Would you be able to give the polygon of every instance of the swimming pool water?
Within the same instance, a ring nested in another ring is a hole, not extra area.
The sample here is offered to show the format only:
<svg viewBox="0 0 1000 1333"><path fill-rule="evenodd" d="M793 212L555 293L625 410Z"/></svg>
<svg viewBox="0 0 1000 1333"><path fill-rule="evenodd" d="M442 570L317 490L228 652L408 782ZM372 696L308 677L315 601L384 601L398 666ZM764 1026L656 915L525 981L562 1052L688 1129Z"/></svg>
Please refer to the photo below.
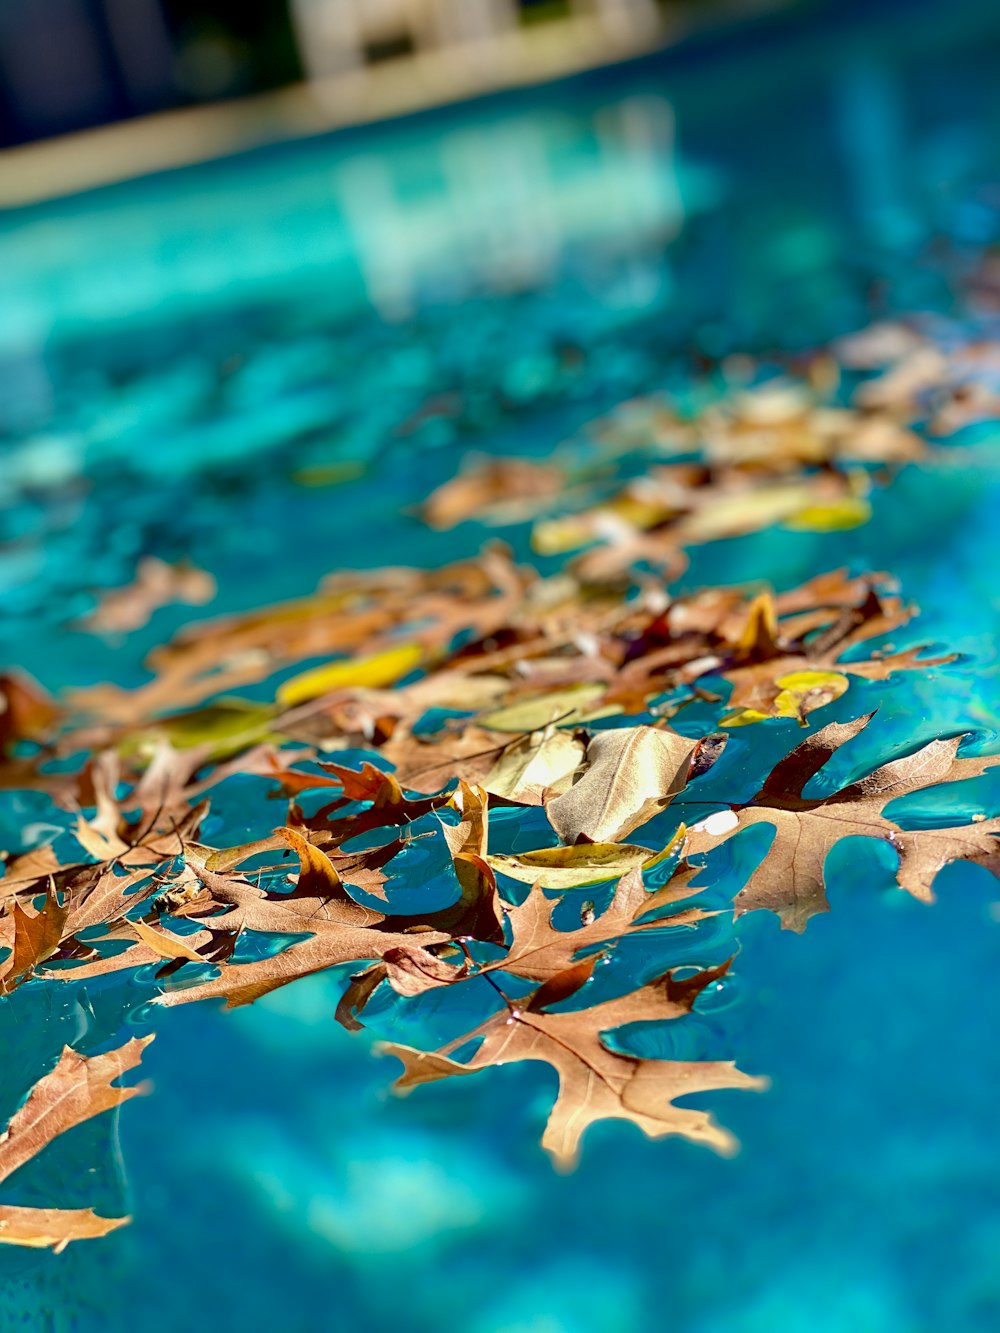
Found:
<svg viewBox="0 0 1000 1333"><path fill-rule="evenodd" d="M145 651L193 612L170 607L125 640L107 642L72 627L99 589L127 582L139 553L190 557L219 580L215 613L309 591L327 570L396 562L429 565L479 549L482 527L429 534L408 511L470 449L541 456L607 407L640 391L687 384L704 356L807 348L887 312L925 310L943 339L972 318L956 277L999 237L1000 18L982 7L919 5L906 21L809 22L563 85L58 202L0 220L3 404L0 658L24 666L52 690L102 679L138 683ZM133 1212L132 1227L60 1255L0 1252L0 1329L384 1329L429 1333L447 1322L472 1333L623 1333L650 1328L697 1333L993 1331L1000 1320L1000 1138L996 1123L999 926L991 877L964 866L944 871L932 909L899 894L877 853L842 846L831 912L793 936L765 912L740 919L733 979L663 1038L680 1054L732 1059L773 1079L769 1093L705 1096L744 1144L732 1162L676 1140L652 1144L618 1123L590 1130L576 1174L556 1176L537 1145L551 1073L520 1065L390 1099L393 1066L331 1022L341 978L311 977L230 1015L207 1004L163 1013L144 1063L155 1093L68 1135L19 1187L18 1199L96 1203ZM698 550L685 584L768 576L782 587L836 563L891 570L923 610L918 634L963 652L956 666L882 692L879 744L968 730L996 749L997 475L987 428L969 462L931 474L912 468L876 497L873 522L850 534L767 533ZM140 990L105 984L22 987L0 1008L0 1110L5 1116L63 1042L95 1044L148 1019ZM11 845L51 816L37 796L0 792L0 844ZM220 796L220 843L249 836L239 790ZM854 716L864 692L854 691L824 716ZM404 1021L434 1027L433 1006ZM526 532L504 533L526 555Z"/></svg>

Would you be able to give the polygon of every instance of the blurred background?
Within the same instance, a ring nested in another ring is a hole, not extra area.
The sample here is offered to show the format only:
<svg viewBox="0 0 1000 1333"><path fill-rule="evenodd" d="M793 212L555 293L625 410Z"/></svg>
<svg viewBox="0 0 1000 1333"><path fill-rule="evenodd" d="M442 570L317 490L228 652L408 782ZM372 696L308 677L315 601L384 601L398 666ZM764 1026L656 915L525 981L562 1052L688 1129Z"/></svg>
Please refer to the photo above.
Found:
<svg viewBox="0 0 1000 1333"><path fill-rule="evenodd" d="M532 35L547 27L570 54L588 28L600 28L604 56L650 47L683 24L777 6L783 0L34 0L29 4L6 0L0 8L0 144L8 145L176 107L253 94L389 64L405 78L405 59L447 52L451 62L480 64L479 82L507 82L498 64L518 65L528 59Z"/></svg>
<svg viewBox="0 0 1000 1333"><path fill-rule="evenodd" d="M995 342L1000 205L1000 9L995 0L17 0L0 0L0 567L0 666L21 666L53 693L109 680L128 688L147 679L146 654L188 621L308 593L328 571L395 563L429 566L476 553L496 531L471 521L446 534L420 526L413 508L472 452L543 458L625 400L778 369L875 319L914 318L943 347ZM144 1064L156 1093L128 1104L118 1139L99 1123L38 1162L30 1198L132 1211L134 1225L58 1257L0 1249L0 1329L173 1330L197 1320L216 1329L438 1331L445 1316L475 1333L994 1333L1000 1323L1000 1142L996 1127L1000 945L992 882L967 867L947 872L939 912L897 893L885 862L847 849L831 897L834 910L794 937L766 913L713 918L685 963L739 956L707 1007L664 1037L664 1055L732 1059L774 1081L767 1096L722 1093L702 1099L743 1141L742 1157L724 1162L687 1143L650 1143L619 1123L594 1128L576 1175L555 1176L536 1142L553 1089L545 1070L519 1066L396 1101L385 1094L394 1071L330 1018L345 978L327 973L228 1015L207 1004L164 1013ZM964 730L996 748L998 480L988 422L973 464L905 475L874 497L874 521L852 532L768 531L699 548L689 585L769 578L781 588L836 565L891 570L923 611L913 642L943 642L963 656L932 682L845 696L844 711L879 702L879 742L894 747ZM10 1112L66 1040L92 1050L151 1020L144 982L22 988L0 1006L0 1114ZM161 607L131 633L91 634L83 624L103 592L129 584L148 555L194 562L218 587L210 605ZM68 818L38 792L0 789L0 848L25 850L63 831ZM263 835L275 808L239 778L219 790L204 836L220 847ZM436 1014L381 1014L379 1035L431 1041ZM534 559L525 525L502 533L520 559ZM776 722L769 744L792 744L796 723ZM729 746L742 763L756 736Z"/></svg>

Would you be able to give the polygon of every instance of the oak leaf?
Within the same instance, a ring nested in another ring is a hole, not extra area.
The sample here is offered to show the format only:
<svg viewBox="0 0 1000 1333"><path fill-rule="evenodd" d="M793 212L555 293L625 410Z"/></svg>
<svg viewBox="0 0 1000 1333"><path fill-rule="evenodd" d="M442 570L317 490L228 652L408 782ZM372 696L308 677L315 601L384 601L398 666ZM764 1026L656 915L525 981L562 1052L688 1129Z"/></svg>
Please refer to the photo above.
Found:
<svg viewBox="0 0 1000 1333"><path fill-rule="evenodd" d="M66 1046L54 1068L37 1082L0 1137L0 1184L45 1149L51 1142L66 1131L138 1094L142 1088L113 1086L116 1079L139 1063L143 1051L153 1037L131 1039L121 1048L88 1058ZM0 1243L54 1248L57 1252L72 1240L99 1237L129 1222L128 1218L101 1218L88 1209L65 1210L0 1205Z"/></svg>
<svg viewBox="0 0 1000 1333"><path fill-rule="evenodd" d="M906 831L882 813L885 804L901 795L979 775L1000 762L1000 756L977 758L956 755L962 737L930 741L916 752L880 766L865 777L825 797L809 798L802 794L806 783L825 766L834 753L869 724L873 713L847 723L833 723L814 733L780 761L751 801L736 809L733 824L720 838L707 830L691 832L685 854L690 858L721 845L738 832L756 824L770 824L776 831L771 847L733 902L736 916L765 907L779 914L784 927L801 932L812 915L829 910L825 890L825 863L829 852L842 838L857 835L876 838L890 844L898 855L896 877L899 885L920 900L931 901L933 880L940 869L952 860L963 859L982 864L1000 878L1000 819L979 819L965 825Z"/></svg>
<svg viewBox="0 0 1000 1333"><path fill-rule="evenodd" d="M477 1029L440 1051L427 1052L396 1043L380 1043L381 1053L398 1057L405 1067L395 1089L405 1093L422 1083L475 1073L490 1067L525 1060L546 1062L557 1071L560 1086L541 1141L559 1168L570 1169L578 1158L580 1138L589 1124L608 1119L630 1120L652 1139L678 1134L727 1154L735 1151L736 1141L705 1112L674 1105L679 1096L722 1088L762 1088L764 1082L741 1073L732 1063L640 1059L609 1048L602 1034L633 1023L676 1019L689 1012L700 991L726 971L728 964L679 980L669 971L627 995L580 1010L552 1013L548 1006L571 997L587 980L595 960L589 959L553 976L531 995L504 1008ZM473 1057L465 1063L452 1059L449 1051L474 1039L480 1043Z"/></svg>

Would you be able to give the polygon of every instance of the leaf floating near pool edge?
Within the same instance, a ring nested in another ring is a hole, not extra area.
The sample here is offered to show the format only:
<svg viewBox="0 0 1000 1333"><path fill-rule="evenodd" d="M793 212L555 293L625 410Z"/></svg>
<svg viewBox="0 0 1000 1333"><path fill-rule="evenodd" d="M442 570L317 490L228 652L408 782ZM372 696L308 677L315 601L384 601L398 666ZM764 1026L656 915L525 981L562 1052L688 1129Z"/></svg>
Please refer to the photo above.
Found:
<svg viewBox="0 0 1000 1333"><path fill-rule="evenodd" d="M769 907L796 929L824 905L824 854L841 836L861 832L888 839L900 855L899 883L924 898L939 867L957 855L995 869L998 822L977 816L965 827L904 831L880 814L892 796L977 773L996 761L958 758L956 740L936 742L817 802L802 796L805 782L866 719L814 734L777 765L751 802L704 816L660 853L617 843L653 816L685 785L694 744L660 727L594 728L597 718L669 716L695 702L714 708L731 688L724 726L808 714L842 694L852 677L876 682L950 661L878 644L912 617L885 575L831 571L776 595L755 585L674 594L667 584L687 566L686 546L775 526L825 531L867 520L867 492L896 466L931 452L904 423L947 416L884 378L861 383L852 406L824 402L811 370L808 385L777 381L703 397L694 417L661 398L636 401L593 426L596 455L579 468L497 459L464 470L430 497L422 516L442 527L467 517L498 525L535 519L535 546L580 553L546 578L497 545L438 569L391 568L334 572L306 599L188 625L149 655L150 682L132 691L104 685L75 693L65 711L20 675L0 675L0 786L44 792L73 819L78 848L63 865L55 842L12 855L0 883L3 989L40 978L59 984L147 966L168 988L157 1002L171 1005L214 996L245 1004L292 979L340 963L368 965L351 979L336 1014L350 1028L383 981L402 997L509 975L541 986L492 1020L543 1044L550 1019L592 1026L603 1006L551 1013L562 999L578 1004L594 964L640 930L668 936L672 948L713 912L690 906L657 918L659 909L699 893L697 858L752 822L776 826L772 850L734 902L735 913ZM242 775L248 800L288 799L287 811L257 822L251 803L245 835L284 821L272 836L221 850L198 842L212 785ZM454 897L446 908L394 915L391 862L421 839L437 839L435 877ZM507 856L489 853L489 822L508 833L517 805L572 845ZM682 1062L651 1062L611 1089L613 1105L663 1120L663 1069ZM61 1216L65 1240L122 1223L71 1209ZM233 963L244 932L267 935L268 957ZM663 1018L660 992L643 987L630 1021ZM500 896L494 870L533 886L518 906ZM56 1244L57 1210L38 1210L35 1244ZM671 859L668 882L647 894L641 872ZM250 683L275 704L246 702L227 693ZM590 1026L587 1038L595 1078L607 1060ZM338 750L366 753L362 766L322 762ZM733 1078L733 1066L697 1065L706 1077ZM618 879L613 891L552 896ZM64 760L82 750L91 757L78 773ZM663 982L682 1008L685 981ZM412 1058L426 1067L451 1058L440 1052Z"/></svg>

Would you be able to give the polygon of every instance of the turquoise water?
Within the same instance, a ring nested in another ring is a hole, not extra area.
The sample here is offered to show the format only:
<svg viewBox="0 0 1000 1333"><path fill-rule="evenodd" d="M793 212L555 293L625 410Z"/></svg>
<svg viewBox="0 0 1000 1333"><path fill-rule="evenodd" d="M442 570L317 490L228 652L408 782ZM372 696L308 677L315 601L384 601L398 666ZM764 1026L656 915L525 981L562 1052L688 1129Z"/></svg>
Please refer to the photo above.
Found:
<svg viewBox="0 0 1000 1333"><path fill-rule="evenodd" d="M212 613L306 592L330 569L397 562L428 565L479 549L482 527L428 534L407 511L470 450L544 454L608 406L650 388L685 384L704 356L808 348L885 312L922 310L941 339L997 334L995 316L961 298L959 278L999 236L1000 18L973 6L925 6L898 20L781 28L770 48L756 36L551 89L104 191L0 220L3 423L0 654L53 689L105 679L137 684L145 651L197 611L170 607L125 640L109 643L72 628L98 589L126 582L140 553L192 558L220 582ZM650 1143L618 1123L591 1129L577 1173L558 1177L536 1143L552 1093L549 1071L520 1065L390 1099L394 1066L331 1022L342 978L319 975L228 1015L208 1005L164 1012L144 1064L155 1094L70 1133L17 1181L17 1202L89 1203L135 1215L131 1228L57 1256L0 1252L0 1329L391 1329L427 1333L447 1322L472 1333L993 1331L1000 1322L1000 1160L996 886L983 870L948 868L931 909L900 894L875 850L841 846L831 912L794 937L763 912L699 934L702 964L740 948L731 979L661 1038L655 1054L730 1059L773 1080L770 1092L703 1097L744 1144L731 1162L679 1141ZM908 641L942 641L965 656L951 668L880 691L873 753L964 730L996 749L997 473L991 429L976 430L974 459L933 474L912 468L877 496L873 522L850 534L765 534L698 550L686 584L769 576L782 587L836 563L891 569L924 612ZM67 1040L86 1049L148 1022L143 985L23 986L1 1008L0 1118ZM38 795L0 793L0 845L41 841L56 816ZM210 838L222 845L259 833L240 779L221 790ZM727 764L752 766L792 744L794 723L736 738ZM405 1015L377 1014L377 1035L433 1035L442 1018L431 996ZM302 473L350 466L362 474L337 485L303 487ZM823 718L856 716L877 693L855 688ZM526 554L526 531L504 533Z"/></svg>

